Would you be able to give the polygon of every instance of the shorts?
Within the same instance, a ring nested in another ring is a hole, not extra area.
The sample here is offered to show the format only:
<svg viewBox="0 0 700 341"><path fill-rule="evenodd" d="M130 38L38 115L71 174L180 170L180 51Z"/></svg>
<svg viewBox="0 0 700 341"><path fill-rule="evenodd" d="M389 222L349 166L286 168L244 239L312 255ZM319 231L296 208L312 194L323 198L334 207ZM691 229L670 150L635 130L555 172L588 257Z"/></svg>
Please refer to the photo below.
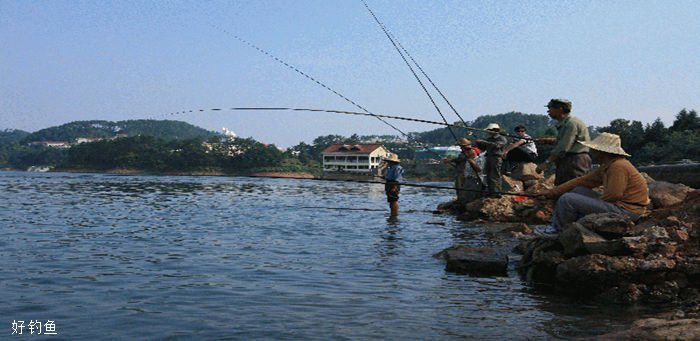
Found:
<svg viewBox="0 0 700 341"><path fill-rule="evenodd" d="M385 185L385 192L387 196L387 202L395 202L399 200L400 184L397 182L386 182Z"/></svg>

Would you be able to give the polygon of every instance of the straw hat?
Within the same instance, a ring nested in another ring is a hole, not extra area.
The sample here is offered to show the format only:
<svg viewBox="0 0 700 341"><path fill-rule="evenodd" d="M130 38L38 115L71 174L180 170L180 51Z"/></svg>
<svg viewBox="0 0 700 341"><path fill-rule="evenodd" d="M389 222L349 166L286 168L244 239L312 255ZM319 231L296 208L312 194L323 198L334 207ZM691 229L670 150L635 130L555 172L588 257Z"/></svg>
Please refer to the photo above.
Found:
<svg viewBox="0 0 700 341"><path fill-rule="evenodd" d="M621 144L621 140L619 135L604 132L590 142L582 141L576 141L585 146L595 150L611 154L626 156L631 156L622 149Z"/></svg>
<svg viewBox="0 0 700 341"><path fill-rule="evenodd" d="M382 158L386 161L390 161L393 162L400 163L400 159L398 158L397 154L390 154L388 155L390 156Z"/></svg>
<svg viewBox="0 0 700 341"><path fill-rule="evenodd" d="M457 142L456 144L460 146L464 146L469 147L471 146L471 141L465 138L460 138Z"/></svg>
<svg viewBox="0 0 700 341"><path fill-rule="evenodd" d="M496 123L489 123L485 130L497 132L500 132L501 130L500 126Z"/></svg>

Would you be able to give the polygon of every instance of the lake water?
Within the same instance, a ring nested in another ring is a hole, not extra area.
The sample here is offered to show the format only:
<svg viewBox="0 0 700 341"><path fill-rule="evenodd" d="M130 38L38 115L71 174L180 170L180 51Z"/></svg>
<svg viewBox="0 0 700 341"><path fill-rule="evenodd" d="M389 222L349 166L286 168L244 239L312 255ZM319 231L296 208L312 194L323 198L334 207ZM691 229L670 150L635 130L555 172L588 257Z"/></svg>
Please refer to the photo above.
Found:
<svg viewBox="0 0 700 341"><path fill-rule="evenodd" d="M94 174L0 172L0 229L0 311L0 338L13 337L12 321L25 321L24 337L30 320L54 321L57 339L83 340L104 339L291 339L298 340L365 339L558 339L596 335L620 329L646 313L630 308L604 306L538 292L526 286L512 269L507 277L481 278L444 272L444 262L431 256L454 243L482 246L500 244L500 240L481 226L455 220L452 216L429 213L441 202L448 200L453 193L443 190L402 187L400 216L397 222L387 221L388 209L381 185L282 179L208 177L124 176ZM331 208L368 208L377 210L340 210Z"/></svg>

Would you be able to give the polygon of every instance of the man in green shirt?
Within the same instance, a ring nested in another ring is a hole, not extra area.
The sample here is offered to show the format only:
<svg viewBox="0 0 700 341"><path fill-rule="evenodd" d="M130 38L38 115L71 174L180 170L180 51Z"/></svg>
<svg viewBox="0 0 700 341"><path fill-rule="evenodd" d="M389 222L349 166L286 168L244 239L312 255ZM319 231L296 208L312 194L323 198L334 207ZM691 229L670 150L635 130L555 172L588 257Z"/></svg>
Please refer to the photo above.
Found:
<svg viewBox="0 0 700 341"><path fill-rule="evenodd" d="M586 174L590 171L592 162L589 153L589 148L578 142L588 142L590 139L587 126L579 119L570 115L572 105L570 101L565 99L551 99L547 106L549 116L558 122L556 126L558 133L556 139L539 139L535 142L546 144L555 144L554 148L546 161L538 165L537 171L542 172L546 170L550 163L555 162L556 170L555 185L561 184L578 177Z"/></svg>

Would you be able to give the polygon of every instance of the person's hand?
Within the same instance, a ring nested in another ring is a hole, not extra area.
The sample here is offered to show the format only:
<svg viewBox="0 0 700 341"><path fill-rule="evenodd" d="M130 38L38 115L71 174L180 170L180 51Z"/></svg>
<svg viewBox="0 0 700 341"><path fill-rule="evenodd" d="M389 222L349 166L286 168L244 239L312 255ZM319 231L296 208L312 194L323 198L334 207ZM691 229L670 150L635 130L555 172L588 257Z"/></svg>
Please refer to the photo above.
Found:
<svg viewBox="0 0 700 341"><path fill-rule="evenodd" d="M538 164L536 168L536 172L538 173L542 173L547 170L548 166L549 165L545 162Z"/></svg>

